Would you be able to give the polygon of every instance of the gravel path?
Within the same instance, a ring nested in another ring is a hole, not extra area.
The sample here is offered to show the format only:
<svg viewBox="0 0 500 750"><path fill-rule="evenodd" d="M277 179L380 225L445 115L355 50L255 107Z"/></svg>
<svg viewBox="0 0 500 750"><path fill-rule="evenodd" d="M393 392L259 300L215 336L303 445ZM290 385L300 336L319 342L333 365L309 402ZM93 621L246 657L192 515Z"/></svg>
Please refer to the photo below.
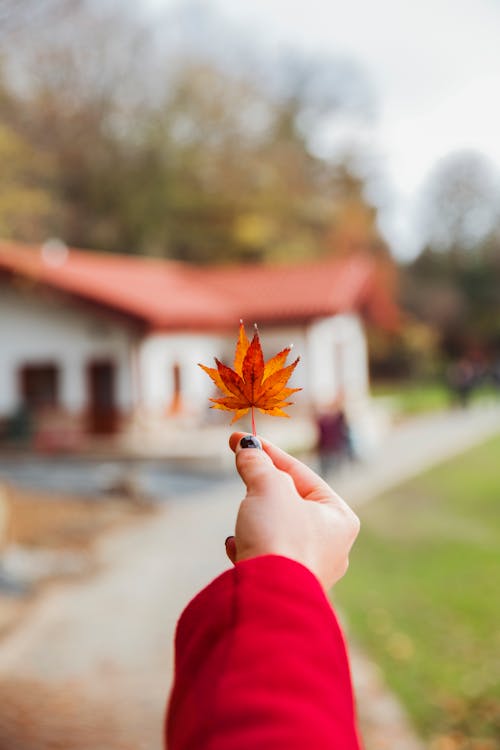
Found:
<svg viewBox="0 0 500 750"><path fill-rule="evenodd" d="M222 541L231 530L242 487L239 480L167 503L157 514L130 528L109 534L98 547L99 573L85 582L55 584L34 607L28 620L0 644L0 750L157 750L161 749L162 719L171 676L173 632L178 615L192 595L227 566ZM353 505L365 502L382 490L500 430L500 407L491 407L418 419L400 426L370 461L336 478L334 483ZM364 655L353 648L352 659L367 750L420 750L421 746L411 732L401 707L385 688L380 674Z"/></svg>

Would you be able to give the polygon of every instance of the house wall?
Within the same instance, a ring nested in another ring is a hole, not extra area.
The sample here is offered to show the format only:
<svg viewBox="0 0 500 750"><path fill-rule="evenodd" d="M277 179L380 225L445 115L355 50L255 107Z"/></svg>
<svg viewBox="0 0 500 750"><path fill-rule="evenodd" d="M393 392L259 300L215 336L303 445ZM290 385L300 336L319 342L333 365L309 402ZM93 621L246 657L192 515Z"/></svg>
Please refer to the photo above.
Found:
<svg viewBox="0 0 500 750"><path fill-rule="evenodd" d="M197 366L198 362L211 366L215 355L232 366L237 329L226 335L203 333L151 334L141 339L124 323L120 324L98 312L71 302L63 302L57 295L28 286L19 288L0 282L0 419L12 415L21 402L20 370L27 365L56 365L59 373L58 405L71 414L82 415L88 407L88 365L94 360L113 360L116 370L115 396L118 409L123 413L134 410L136 419L128 423L124 435L136 429L139 449L144 450L144 426L158 444L165 445L154 430L177 429L179 422L166 418L173 413L175 370L180 376L180 412L187 417L185 424L228 422L229 415L209 410L209 397L219 395L207 375ZM288 361L299 355L301 359L289 385L303 388L289 414L298 418L293 422L258 416L285 431L275 439L290 439L296 424L297 444L303 445L305 432L311 425L311 405L320 410L332 403L341 390L348 404L350 423L354 425L361 453L370 427L367 422L368 375L366 341L362 324L357 316L353 314L329 317L303 326L262 326L260 332L265 358L271 357L291 342L295 347ZM314 443L314 429L309 439Z"/></svg>
<svg viewBox="0 0 500 750"><path fill-rule="evenodd" d="M341 393L347 402L367 398L369 385L367 344L362 322L356 314L343 314L319 320L310 325L307 332L308 385L314 405L318 407L327 406Z"/></svg>
<svg viewBox="0 0 500 750"><path fill-rule="evenodd" d="M305 410L311 403L319 408L332 402L341 389L346 399L366 397L368 388L367 349L363 327L357 315L339 315L317 321L307 326L263 327L259 330L266 360L292 342L294 348L288 362L300 355L301 359L289 383L290 387L302 387L304 392L296 398L296 409ZM233 334L224 336L205 334L153 334L146 338L140 347L139 356L141 378L142 402L149 412L167 413L174 395L174 364L180 367L182 400L185 406L192 412L205 412L209 406L208 397L215 395L215 389L207 375L197 366L198 362L214 367L214 355L232 367L237 330ZM250 337L252 332L249 326L247 330Z"/></svg>
<svg viewBox="0 0 500 750"><path fill-rule="evenodd" d="M0 289L0 416L10 415L20 404L20 369L27 365L56 364L59 369L59 405L69 412L77 414L85 410L88 397L87 366L94 359L112 359L116 366L116 396L118 408L126 413L137 403L159 416L167 414L174 398L174 366L179 368L182 408L200 417L207 413L209 396L215 395L215 389L208 377L197 366L198 361L212 366L214 355L232 365L237 330L227 335L203 334L151 334L139 342L127 328L88 310L62 302L55 296L3 285ZM289 361L300 354L301 360L290 382L291 386L303 387L303 393L297 396L294 411L307 411L311 403L318 409L332 402L341 390L348 401L363 398L368 394L367 348L363 327L358 317L352 314L329 317L304 326L267 326L261 328L261 338L266 359L291 342L295 346Z"/></svg>
<svg viewBox="0 0 500 750"><path fill-rule="evenodd" d="M113 360L116 366L116 397L118 409L126 411L131 408L133 400L131 353L133 338L127 329L109 321L97 314L61 302L55 297L40 294L31 290L23 291L10 286L0 285L0 416L10 415L21 403L19 369L27 365L56 364L59 368L59 405L71 413L78 413L85 409L88 397L87 366L94 359Z"/></svg>
<svg viewBox="0 0 500 750"><path fill-rule="evenodd" d="M208 409L208 397L212 395L211 381L197 365L198 361L212 367L214 356L224 357L226 350L226 338L210 334L197 334L157 333L147 337L140 346L138 354L141 385L141 402L148 412L167 413L172 404L174 396L174 365L179 367L182 403L185 409L195 412Z"/></svg>

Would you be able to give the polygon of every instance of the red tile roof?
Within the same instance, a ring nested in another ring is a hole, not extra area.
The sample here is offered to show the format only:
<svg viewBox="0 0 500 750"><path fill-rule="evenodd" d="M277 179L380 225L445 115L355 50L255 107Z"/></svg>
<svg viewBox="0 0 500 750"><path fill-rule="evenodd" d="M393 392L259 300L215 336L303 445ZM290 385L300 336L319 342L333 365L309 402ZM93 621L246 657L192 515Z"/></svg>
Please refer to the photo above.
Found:
<svg viewBox="0 0 500 750"><path fill-rule="evenodd" d="M317 318L343 312L358 311L382 327L393 328L397 325L398 312L386 284L382 281L374 260L366 256L332 259L297 265L244 265L220 267L198 267L175 261L91 252L54 246L30 246L0 241L0 271L22 277L131 317L154 329L167 330L221 330L233 326L240 318L261 323L305 322Z"/></svg>

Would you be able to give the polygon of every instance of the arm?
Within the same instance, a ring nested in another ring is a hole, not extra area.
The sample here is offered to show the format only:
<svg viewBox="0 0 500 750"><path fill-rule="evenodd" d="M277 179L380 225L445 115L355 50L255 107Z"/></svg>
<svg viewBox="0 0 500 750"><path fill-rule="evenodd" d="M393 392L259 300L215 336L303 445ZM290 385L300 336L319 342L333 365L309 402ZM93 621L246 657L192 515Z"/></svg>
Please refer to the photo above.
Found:
<svg viewBox="0 0 500 750"><path fill-rule="evenodd" d="M299 750L316 749L358 750L349 667L341 631L324 593L347 569L347 557L360 523L345 503L308 467L266 442L263 450L239 450L239 433L231 437L231 445L236 451L236 464L248 490L239 510L235 534L227 544L227 552L235 567L218 578L192 601L180 619L176 641L176 674L167 723L168 749L173 750Z"/></svg>
<svg viewBox="0 0 500 750"><path fill-rule="evenodd" d="M318 580L301 564L280 556L262 556L238 563L234 569L223 574L195 598L183 614L178 627L176 642L176 680L171 699L167 731L169 750L305 750L312 747L316 750L358 750L349 668L341 630Z"/></svg>

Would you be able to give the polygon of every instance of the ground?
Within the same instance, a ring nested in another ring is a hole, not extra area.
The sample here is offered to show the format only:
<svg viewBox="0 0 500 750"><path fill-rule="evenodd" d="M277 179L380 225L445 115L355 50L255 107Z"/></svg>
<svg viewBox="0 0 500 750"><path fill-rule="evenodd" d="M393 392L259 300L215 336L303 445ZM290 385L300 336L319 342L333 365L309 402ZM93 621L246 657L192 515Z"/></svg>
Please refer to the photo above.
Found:
<svg viewBox="0 0 500 750"><path fill-rule="evenodd" d="M232 531L237 505L243 493L240 481L233 481L199 493L171 499L160 511L126 528L110 531L98 540L95 549L97 572L86 581L53 583L20 626L0 642L0 750L161 750L162 723L172 671L172 639L177 617L191 596L228 565L222 541ZM401 426L368 462L331 479L344 496L355 505L369 502L377 492L498 430L500 408L490 408L437 416ZM355 679L368 750L415 750L421 747L397 701L385 688L379 671L352 642Z"/></svg>
<svg viewBox="0 0 500 750"><path fill-rule="evenodd" d="M7 498L10 519L8 533L10 541L31 547L87 549L91 546L98 535L127 520L132 520L145 512L145 508L130 503L124 498L102 498L92 501L66 495L57 495L22 489L12 485L2 489Z"/></svg>
<svg viewBox="0 0 500 750"><path fill-rule="evenodd" d="M9 631L39 598L47 584L66 575L72 578L91 575L96 569L93 551L96 540L108 531L135 521L151 510L147 506L129 502L126 498L103 497L93 501L72 496L35 491L3 483L0 487L1 524L0 587L0 636Z"/></svg>
<svg viewBox="0 0 500 750"><path fill-rule="evenodd" d="M361 510L362 528L349 574L335 589L336 601L347 615L350 628L388 677L389 683L403 699L416 725L434 748L446 743L455 750L493 750L500 735L499 633L500 603L498 597L500 530L498 510L500 483L498 464L500 436L396 488Z"/></svg>

